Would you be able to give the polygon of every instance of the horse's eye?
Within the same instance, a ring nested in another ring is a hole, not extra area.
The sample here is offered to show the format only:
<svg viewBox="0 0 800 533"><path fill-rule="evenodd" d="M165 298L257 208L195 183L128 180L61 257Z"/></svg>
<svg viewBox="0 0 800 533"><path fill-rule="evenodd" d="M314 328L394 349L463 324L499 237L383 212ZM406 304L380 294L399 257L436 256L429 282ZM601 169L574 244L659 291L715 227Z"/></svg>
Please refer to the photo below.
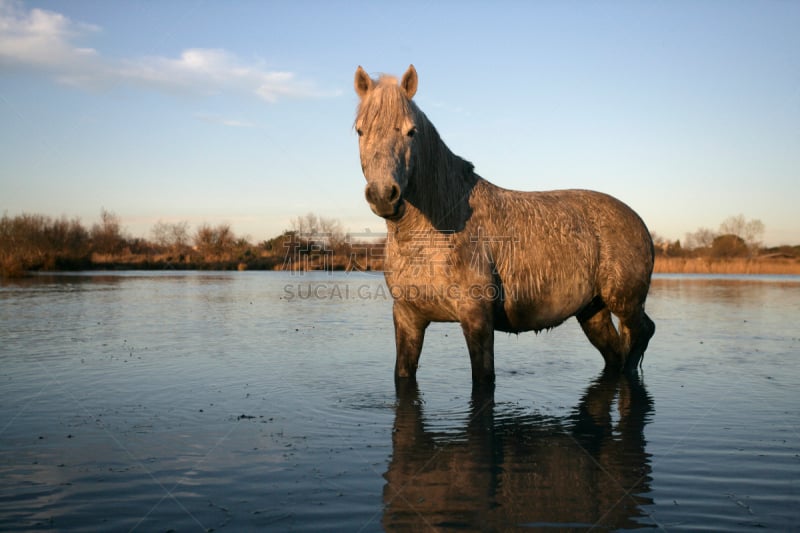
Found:
<svg viewBox="0 0 800 533"><path fill-rule="evenodd" d="M363 136L363 131L360 129L358 129L356 130L359 137Z"/></svg>
<svg viewBox="0 0 800 533"><path fill-rule="evenodd" d="M407 133L408 138L409 137L413 137L415 135L416 131L416 127L412 127Z"/></svg>

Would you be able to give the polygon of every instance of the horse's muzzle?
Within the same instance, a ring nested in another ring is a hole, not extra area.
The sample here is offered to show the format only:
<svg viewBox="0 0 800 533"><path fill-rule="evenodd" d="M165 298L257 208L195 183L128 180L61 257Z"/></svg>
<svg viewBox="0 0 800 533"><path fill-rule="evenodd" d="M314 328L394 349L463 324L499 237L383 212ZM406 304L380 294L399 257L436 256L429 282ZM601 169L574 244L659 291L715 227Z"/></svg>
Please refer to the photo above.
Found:
<svg viewBox="0 0 800 533"><path fill-rule="evenodd" d="M365 195L371 209L376 215L389 220L396 220L402 217L405 211L405 201L403 200L400 188L396 183L386 186L375 183L371 183L366 186Z"/></svg>

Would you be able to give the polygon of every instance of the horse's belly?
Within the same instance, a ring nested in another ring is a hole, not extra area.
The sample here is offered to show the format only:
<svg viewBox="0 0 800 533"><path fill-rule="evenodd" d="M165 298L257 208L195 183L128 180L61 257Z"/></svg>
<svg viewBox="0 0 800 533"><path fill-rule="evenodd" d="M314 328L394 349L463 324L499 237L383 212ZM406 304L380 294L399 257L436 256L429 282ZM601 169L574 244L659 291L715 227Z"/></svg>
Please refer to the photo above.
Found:
<svg viewBox="0 0 800 533"><path fill-rule="evenodd" d="M554 314L546 315L522 314L510 315L506 312L505 317L497 317L495 321L495 329L506 332L515 333L530 331L539 331L552 328L557 326L564 322L570 315Z"/></svg>
<svg viewBox="0 0 800 533"><path fill-rule="evenodd" d="M507 300L499 311L501 316L495 317L496 329L511 332L538 331L556 327L575 314L589 302L590 296L577 296L557 299L543 297L535 299Z"/></svg>

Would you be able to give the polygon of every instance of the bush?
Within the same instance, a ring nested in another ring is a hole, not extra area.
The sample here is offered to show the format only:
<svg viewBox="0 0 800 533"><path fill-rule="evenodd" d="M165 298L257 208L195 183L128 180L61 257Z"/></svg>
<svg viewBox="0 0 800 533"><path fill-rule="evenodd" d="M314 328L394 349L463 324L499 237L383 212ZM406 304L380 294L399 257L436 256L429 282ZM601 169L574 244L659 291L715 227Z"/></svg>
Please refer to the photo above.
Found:
<svg viewBox="0 0 800 533"><path fill-rule="evenodd" d="M717 258L747 257L749 254L748 246L742 238L736 235L730 234L726 234L716 237L713 241L711 247L711 256Z"/></svg>

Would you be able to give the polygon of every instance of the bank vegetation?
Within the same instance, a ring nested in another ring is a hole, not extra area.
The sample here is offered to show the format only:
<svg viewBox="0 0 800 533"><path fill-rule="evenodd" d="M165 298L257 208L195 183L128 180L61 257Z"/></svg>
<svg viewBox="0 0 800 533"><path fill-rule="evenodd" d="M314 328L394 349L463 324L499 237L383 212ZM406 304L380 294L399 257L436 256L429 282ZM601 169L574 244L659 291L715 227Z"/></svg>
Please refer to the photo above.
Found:
<svg viewBox="0 0 800 533"><path fill-rule="evenodd" d="M132 237L125 232L118 215L102 209L98 222L87 228L78 218L54 218L39 214L3 215L0 219L0 277L16 277L37 271L123 270L382 270L385 238L382 234L345 233L339 221L310 213L290 220L289 228L273 238L256 243L245 237L236 235L229 224L202 224L193 229L184 221L175 223L160 221L152 228L149 238ZM661 273L782 274L800 274L800 246L762 247L759 240L764 228L760 221L747 220L740 215L724 221L717 232L703 228L687 235L685 241L668 241L654 234L656 254L655 271Z"/></svg>

